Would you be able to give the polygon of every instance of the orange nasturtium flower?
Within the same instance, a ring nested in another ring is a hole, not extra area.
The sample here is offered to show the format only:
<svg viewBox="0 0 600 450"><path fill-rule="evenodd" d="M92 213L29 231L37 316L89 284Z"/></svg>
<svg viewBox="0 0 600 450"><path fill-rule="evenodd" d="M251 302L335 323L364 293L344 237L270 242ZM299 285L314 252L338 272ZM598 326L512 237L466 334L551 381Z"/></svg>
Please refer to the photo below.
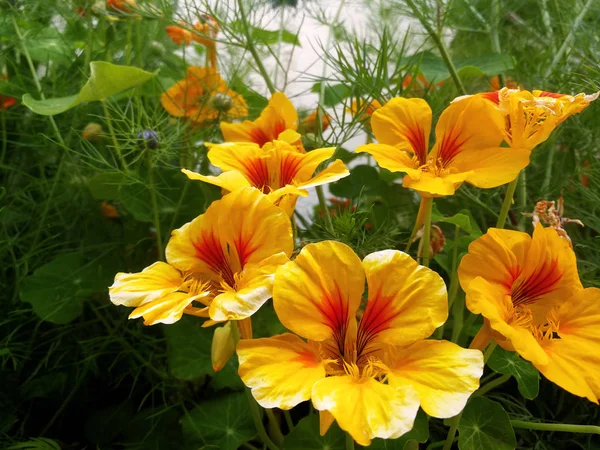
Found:
<svg viewBox="0 0 600 450"><path fill-rule="evenodd" d="M107 8L111 8L116 10L125 12L129 10L130 8L134 8L137 7L137 1L135 0L107 0L106 3Z"/></svg>
<svg viewBox="0 0 600 450"><path fill-rule="evenodd" d="M192 66L187 69L186 78L178 82L161 95L161 103L168 113L176 117L183 117L195 123L200 123L225 117L233 118L247 116L248 112L247 104L241 95L229 89L225 81L221 77L215 68L209 67L198 67Z"/></svg>
<svg viewBox="0 0 600 450"><path fill-rule="evenodd" d="M492 103L477 96L453 103L441 114L435 130L436 143L428 153L432 116L430 106L422 99L394 98L372 114L371 125L375 136L379 143L360 146L355 151L370 153L380 166L394 172L406 172L402 186L418 191L424 197L452 195L464 181L481 188L492 188L511 182L529 162L530 150L517 148L510 149L499 147L503 140L503 118Z"/></svg>
<svg viewBox="0 0 600 450"><path fill-rule="evenodd" d="M109 291L111 300L114 304L135 307L129 318L144 317L144 324L151 325L158 323L170 324L180 319L184 313L202 317L211 317L204 326L228 320L242 320L248 318L270 298L275 270L287 261L293 250L293 241L290 220L282 210L274 205L258 189L247 188L236 191L211 204L205 213L173 232L166 249L166 262L156 262L139 273L118 273ZM201 306L194 306L194 301Z"/></svg>
<svg viewBox="0 0 600 450"><path fill-rule="evenodd" d="M304 118L301 124L301 128L302 132L307 133L312 133L314 134L318 132L317 119L317 110L314 110L311 114ZM331 116L325 112L321 110L321 131L325 131L329 126L331 122Z"/></svg>
<svg viewBox="0 0 600 450"><path fill-rule="evenodd" d="M480 351L464 349L448 341L426 340L447 318L448 312L446 287L441 277L431 269L418 265L408 254L394 250L386 250L370 254L363 261L346 245L332 240L305 246L295 260L284 265L276 272L273 296L275 310L282 324L295 334L287 333L267 338L240 341L237 348L240 363L239 374L259 404L266 408L276 407L287 410L310 398L315 408L322 412L322 418L330 414L360 445L368 446L373 438L397 438L412 428L419 405L431 416L445 418L454 416L462 410L471 393L477 389L483 369L483 359ZM368 299L362 318L357 322L357 315L367 280Z"/></svg>
<svg viewBox="0 0 600 450"><path fill-rule="evenodd" d="M283 93L277 92L272 95L267 105L256 120L252 121L247 120L242 123L233 123L221 122L220 126L223 137L226 142L243 142L254 143L261 147L267 143L277 139L287 141L291 144L295 144L301 137L296 133L292 133L287 130L291 130L295 132L298 128L299 122L297 111L289 99Z"/></svg>
<svg viewBox="0 0 600 450"><path fill-rule="evenodd" d="M184 43L186 46L191 44L192 42L196 42L206 46L214 46L214 39L218 32L218 25L215 19L209 16L203 16L200 21L196 22L193 27L193 31L190 30L191 26L183 22L179 22L183 27L173 25L166 27L166 32L174 43L178 45Z"/></svg>
<svg viewBox="0 0 600 450"><path fill-rule="evenodd" d="M594 100L598 98L599 93L588 95L581 93L574 96L537 90L530 91L515 89L504 88L496 92L484 93L476 95L488 100L497 106L504 119L504 139L511 148L525 148L531 150L546 140L557 126L569 117L582 111ZM460 102L473 96L462 96L453 101Z"/></svg>
<svg viewBox="0 0 600 450"><path fill-rule="evenodd" d="M306 188L317 186L336 181L349 175L349 171L341 160L336 160L328 167L316 175L312 176L319 165L333 156L335 147L316 149L303 154L294 146L285 141L275 140L262 146L252 143L227 143L209 146L208 158L212 164L224 172L217 176L204 175L185 169L181 169L190 179L199 180L218 186L228 191L233 191L245 186L252 186L259 189L268 196L270 200L291 215L293 213L298 196L308 196Z"/></svg>
<svg viewBox="0 0 600 450"><path fill-rule="evenodd" d="M517 352L536 367L548 379L575 395L586 397L597 404L600 397L600 382L598 378L600 371L600 289L583 289L578 276L575 255L568 242L552 228L544 228L538 223L532 237L522 232L491 228L486 234L471 244L458 269L459 280L466 293L466 305L471 312L484 315L484 324L471 346L473 348L484 348L492 337L504 349Z"/></svg>

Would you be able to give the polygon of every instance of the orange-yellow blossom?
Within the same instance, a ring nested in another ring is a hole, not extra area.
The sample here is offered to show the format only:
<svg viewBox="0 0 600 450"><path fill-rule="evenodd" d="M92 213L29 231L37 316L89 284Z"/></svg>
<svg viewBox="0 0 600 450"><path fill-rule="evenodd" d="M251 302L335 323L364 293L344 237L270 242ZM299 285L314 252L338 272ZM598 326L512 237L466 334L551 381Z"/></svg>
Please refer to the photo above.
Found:
<svg viewBox="0 0 600 450"><path fill-rule="evenodd" d="M193 66L188 68L186 78L178 82L161 95L161 103L168 113L176 117L183 117L194 123L201 123L226 117L234 118L247 116L248 110L246 103L241 95L229 89L226 82L222 78L214 67L197 67Z"/></svg>
<svg viewBox="0 0 600 450"><path fill-rule="evenodd" d="M284 265L276 272L273 296L275 310L283 325L295 334L287 333L269 338L240 341L237 348L240 363L239 374L258 402L265 408L290 409L301 402L311 399L315 408L322 412L322 434L334 420L361 445L368 446L373 438L397 438L412 428L419 405L430 415L436 417L453 417L461 411L471 393L477 389L483 368L481 351L464 349L448 341L424 340L447 319L448 311L446 287L440 276L428 268L419 265L407 254L392 249L369 254L363 261L346 245L331 240L305 246L296 259ZM365 287L365 280L368 286L368 299L361 320L356 320Z"/></svg>
<svg viewBox="0 0 600 450"><path fill-rule="evenodd" d="M527 233L492 228L483 236L472 243L466 256L462 259L458 272L460 283L466 293L466 304L471 313L484 315L484 325L471 347L482 348L493 338L504 349L517 352L524 358L530 361L546 377L569 392L597 403L600 395L600 290L591 288L583 289L578 276L575 255L568 242L560 237L554 228L544 228L538 223L531 238Z"/></svg>
<svg viewBox="0 0 600 450"><path fill-rule="evenodd" d="M184 169L181 170L191 179L204 181L218 186L228 191L233 191L245 186L252 186L258 188L270 198L272 202L284 209L289 215L293 213L298 196L308 196L306 188L317 186L332 182L349 175L349 171L341 160L336 160L328 167L316 175L313 174L319 165L333 156L335 148L316 149L306 153L299 152L297 148L285 141L275 140L260 147L254 143L228 143L210 146L208 157L212 164L224 172L217 176L204 175Z"/></svg>
<svg viewBox="0 0 600 450"><path fill-rule="evenodd" d="M282 210L275 206L259 190L252 188L242 188L211 204L205 213L173 232L166 249L166 262L157 262L138 273L118 273L110 290L110 299L114 304L136 307L129 318L144 317L144 324L172 323L180 319L184 313L211 318L204 325L230 320L242 320L252 315L270 298L275 270L286 261L294 248L290 220Z"/></svg>
<svg viewBox="0 0 600 450"><path fill-rule="evenodd" d="M406 172L402 186L418 191L424 197L452 195L464 181L481 188L492 188L511 182L529 162L530 150L522 148L509 149L500 147L503 139L503 118L494 104L478 96L472 96L449 105L441 115L435 128L436 142L432 149L428 152L432 118L432 112L428 104L422 99L394 98L372 114L371 124L374 134L379 143L360 146L356 151L370 153L380 166L394 172Z"/></svg>

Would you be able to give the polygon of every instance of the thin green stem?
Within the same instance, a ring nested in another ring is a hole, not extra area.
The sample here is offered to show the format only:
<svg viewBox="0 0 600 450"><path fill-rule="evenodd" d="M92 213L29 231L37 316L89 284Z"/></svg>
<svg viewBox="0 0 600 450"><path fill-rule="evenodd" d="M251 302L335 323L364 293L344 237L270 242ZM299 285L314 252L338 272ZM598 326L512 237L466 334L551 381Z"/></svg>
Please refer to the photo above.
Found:
<svg viewBox="0 0 600 450"><path fill-rule="evenodd" d="M4 162L7 150L7 146L8 144L7 139L6 116L6 109L0 109L0 123L2 134L2 149L0 155L0 164L1 166Z"/></svg>
<svg viewBox="0 0 600 450"><path fill-rule="evenodd" d="M116 135L113 125L109 110L108 109L106 100L102 100L101 102L103 109L104 115L109 131L113 144L113 146L122 165L125 170L128 170L128 166L123 154L122 150Z"/></svg>
<svg viewBox="0 0 600 450"><path fill-rule="evenodd" d="M495 349L497 345L496 341L492 340L493 341L489 344L484 353L484 365L488 361Z"/></svg>
<svg viewBox="0 0 600 450"><path fill-rule="evenodd" d="M556 145L551 145L547 152L547 158L544 178L540 190L543 196L547 192L550 182L552 175L553 162L557 147Z"/></svg>
<svg viewBox="0 0 600 450"><path fill-rule="evenodd" d="M443 450L451 450L455 437L462 414L462 412L456 416L450 419L450 427L446 439L444 443Z"/></svg>
<svg viewBox="0 0 600 450"><path fill-rule="evenodd" d="M84 71L89 75L90 67L90 63L92 59L93 47L93 43L94 35L93 37L94 30L91 11L91 8L86 8L85 15L86 13L87 33L87 47L85 53Z"/></svg>
<svg viewBox="0 0 600 450"><path fill-rule="evenodd" d="M430 246L431 224L432 209L433 203L433 198L424 198L425 203L426 201L425 207L424 226L422 240L422 265L428 267L430 262Z"/></svg>
<svg viewBox="0 0 600 450"><path fill-rule="evenodd" d="M154 170L151 151L150 147L145 149L147 157L148 181L150 191L151 201L153 212L153 220L156 236L156 243L158 248L159 260L164 261L164 252L161 229L157 197L154 182Z"/></svg>
<svg viewBox="0 0 600 450"><path fill-rule="evenodd" d="M294 427L293 421L289 412L290 411L284 410L283 413L286 423L287 426L289 431L291 431Z"/></svg>
<svg viewBox="0 0 600 450"><path fill-rule="evenodd" d="M260 438L269 450L279 450L279 447L271 440L266 431L263 424L260 412L259 406L252 395L250 390L246 387L246 392L250 409L255 426L258 434Z"/></svg>
<svg viewBox="0 0 600 450"><path fill-rule="evenodd" d="M557 424L529 422L518 420L511 420L511 425L515 428L544 431L565 432L575 433L596 434L600 434L600 426L588 425L578 425L557 423Z"/></svg>
<svg viewBox="0 0 600 450"><path fill-rule="evenodd" d="M519 175L515 179L508 184L507 189L505 196L497 222L496 227L501 229L504 228L507 216L510 208L513 202L513 198L519 179Z"/></svg>
<svg viewBox="0 0 600 450"><path fill-rule="evenodd" d="M279 423L272 409L265 408L266 414L269 420L269 429L273 437L273 441L280 447L282 447L284 440L284 436L280 428Z"/></svg>
<svg viewBox="0 0 600 450"><path fill-rule="evenodd" d="M522 212L527 210L527 190L526 171L522 170L520 174L520 179L518 185L517 198L519 210ZM518 227L521 231L525 231L524 220L525 216L521 216L517 219Z"/></svg>
<svg viewBox="0 0 600 450"><path fill-rule="evenodd" d="M413 0L406 0L407 5L412 9L413 13L427 32L436 45L439 51L441 56L445 63L456 87L461 95L466 95L467 92L450 57L449 53L441 37L423 15Z"/></svg>
<svg viewBox="0 0 600 450"><path fill-rule="evenodd" d="M503 375L487 383L477 390L472 396L483 396L488 392L501 385L508 381L511 377L511 375Z"/></svg>
<svg viewBox="0 0 600 450"><path fill-rule="evenodd" d="M568 50L571 44L575 37L575 33L581 24L584 18L593 4L595 0L588 0L583 7L573 23L570 31L563 43L556 54L552 62L548 65L543 77L545 81L551 74L553 69L560 66L560 61Z"/></svg>
<svg viewBox="0 0 600 450"><path fill-rule="evenodd" d="M259 54L258 53L254 44L254 40L251 35L246 13L243 4L244 0L237 0L238 9L239 9L242 27L246 38L246 45L254 59L256 65L267 86L267 87L271 94L275 94L276 89L265 67Z"/></svg>
<svg viewBox="0 0 600 450"><path fill-rule="evenodd" d="M316 186L315 190L316 190L319 202L320 209L323 215L326 227L327 227L328 231L333 231L332 219L331 218L322 186Z"/></svg>
<svg viewBox="0 0 600 450"><path fill-rule="evenodd" d="M191 183L190 179L186 177L185 183L181 191L176 208L173 214L168 230L173 230L184 200L188 190Z"/></svg>
<svg viewBox="0 0 600 450"><path fill-rule="evenodd" d="M456 224L455 229L453 244L452 263L451 269L452 273L449 291L449 309L453 304L458 291L458 278L457 274L458 258L458 240L460 233L460 226Z"/></svg>
<svg viewBox="0 0 600 450"><path fill-rule="evenodd" d="M355 446L354 445L354 440L350 434L346 433L345 442L345 446L346 450L354 450Z"/></svg>
<svg viewBox="0 0 600 450"><path fill-rule="evenodd" d="M132 38L132 20L128 20L127 27L126 41L125 52L125 61L126 65L130 65L131 64L131 60Z"/></svg>
<svg viewBox="0 0 600 450"><path fill-rule="evenodd" d="M493 51L498 54L501 54L501 48L498 31L500 19L500 0L492 0L491 10L492 14L490 31L490 35L492 47ZM500 87L504 87L506 82L505 78L503 73L499 73L498 76Z"/></svg>

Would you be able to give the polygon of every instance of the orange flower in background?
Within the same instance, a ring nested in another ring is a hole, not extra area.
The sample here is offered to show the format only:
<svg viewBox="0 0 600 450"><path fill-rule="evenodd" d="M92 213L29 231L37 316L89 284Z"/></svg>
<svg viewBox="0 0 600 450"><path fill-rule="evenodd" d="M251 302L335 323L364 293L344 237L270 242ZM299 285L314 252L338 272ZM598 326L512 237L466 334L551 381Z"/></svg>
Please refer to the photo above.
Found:
<svg viewBox="0 0 600 450"><path fill-rule="evenodd" d="M12 97L0 95L0 109L4 109L5 110L12 106L13 106L18 103L17 99L16 99Z"/></svg>
<svg viewBox="0 0 600 450"><path fill-rule="evenodd" d="M104 132L102 127L99 123L91 122L87 124L82 132L81 137L86 140L91 141L97 141L104 137Z"/></svg>
<svg viewBox="0 0 600 450"><path fill-rule="evenodd" d="M136 0L107 0L106 3L107 8L111 8L123 12L127 12L132 8L136 8L137 4Z"/></svg>
<svg viewBox="0 0 600 450"><path fill-rule="evenodd" d="M350 108L347 108L347 112L349 112L354 116L358 116L360 121L366 120L372 116L375 111L382 107L381 103L375 99L367 103L362 100L352 100Z"/></svg>
<svg viewBox="0 0 600 450"><path fill-rule="evenodd" d="M239 374L259 404L266 408L290 409L302 402L311 399L314 407L322 413L322 419L329 414L361 445L368 446L374 438L397 438L412 428L419 404L430 416L444 418L455 416L462 410L468 398L478 387L483 368L482 353L476 350L467 350L447 341L425 340L447 319L448 311L445 283L437 273L416 263L409 255L395 250L386 250L370 254L362 261L347 245L334 241L325 241L305 246L295 260L284 265L276 272L273 296L274 307L282 324L292 332L268 338L240 341L237 348L240 365ZM367 281L368 298L362 318L357 322L357 315ZM332 422L323 421L322 435Z"/></svg>
<svg viewBox="0 0 600 450"><path fill-rule="evenodd" d="M522 232L490 228L486 234L471 244L458 269L459 280L466 293L466 305L472 313L484 315L484 325L472 343L471 348L484 348L492 337L504 349L517 352L532 363L544 376L573 394L587 398L596 403L600 395L600 383L598 379L600 368L600 289L583 289L578 276L575 254L566 240L560 237L554 228L544 228L538 223L532 237Z"/></svg>
<svg viewBox="0 0 600 450"><path fill-rule="evenodd" d="M217 176L204 175L184 169L181 170L191 179L203 181L220 187L228 191L234 191L242 187L251 186L258 188L269 197L271 201L286 211L289 215L293 213L298 196L308 196L306 188L326 184L340 179L349 175L349 171L341 160L336 160L327 168L316 175L313 175L319 165L333 156L335 148L316 149L306 153L301 153L292 145L284 141L274 140L261 147L253 143L228 143L210 146L208 157L212 164L224 172Z"/></svg>
<svg viewBox="0 0 600 450"><path fill-rule="evenodd" d="M501 90L504 86L503 87L500 83L500 79L498 75L496 75L489 80L490 86L490 91L493 92ZM517 89L518 87L518 83L508 77L505 77L506 85L507 88L513 89Z"/></svg>
<svg viewBox="0 0 600 450"><path fill-rule="evenodd" d="M161 95L161 102L164 108L172 115L176 117L183 117L195 123L201 123L226 117L234 118L247 116L248 110L246 103L241 95L229 89L226 83L221 77L215 68L197 67L193 66L188 68L186 78L178 82Z"/></svg>
<svg viewBox="0 0 600 450"><path fill-rule="evenodd" d="M202 20L195 23L192 30L190 25L180 21L180 26L166 26L166 32L175 44L179 45L183 43L189 46L192 42L196 42L206 46L214 46L214 38L216 38L218 31L218 25L215 19L209 16L203 16Z"/></svg>
<svg viewBox="0 0 600 450"><path fill-rule="evenodd" d="M101 213L104 217L108 219L112 219L119 218L119 214L117 209L112 205L106 201L101 202Z"/></svg>
<svg viewBox="0 0 600 450"><path fill-rule="evenodd" d="M464 181L481 188L492 188L511 182L529 162L530 150L517 148L510 149L499 147L503 139L503 125L502 116L494 105L478 96L473 96L463 101L452 103L441 115L435 128L436 142L432 149L428 150L433 111L423 99L394 98L376 111L371 118L371 126L379 144L369 144L358 147L355 152L365 152L371 154L380 166L393 172L406 172L402 185L417 191L424 197L453 195Z"/></svg>
<svg viewBox="0 0 600 450"><path fill-rule="evenodd" d="M289 217L279 208L275 206L257 189L247 188L238 190L211 204L205 213L173 232L166 249L167 263L158 262L138 273L118 273L109 291L111 300L114 304L136 307L129 318L144 317L144 324L172 323L180 319L184 313L211 319L204 326L228 320L242 320L248 318L262 306L271 296L274 271L282 264L286 262L293 249L292 231Z"/></svg>
<svg viewBox="0 0 600 450"><path fill-rule="evenodd" d="M254 143L261 147L267 143L277 139L286 141L291 144L295 144L300 139L300 135L296 133L299 123L298 115L296 110L291 102L284 93L275 92L269 100L268 104L257 119L253 121L246 120L242 123L233 123L221 122L220 126L223 137L226 142L243 142Z"/></svg>
<svg viewBox="0 0 600 450"><path fill-rule="evenodd" d="M304 118L301 124L302 132L305 133L312 133L314 134L318 132L317 119L317 110L314 110L311 114ZM331 123L331 116L322 110L321 115L321 131L325 131L329 127Z"/></svg>

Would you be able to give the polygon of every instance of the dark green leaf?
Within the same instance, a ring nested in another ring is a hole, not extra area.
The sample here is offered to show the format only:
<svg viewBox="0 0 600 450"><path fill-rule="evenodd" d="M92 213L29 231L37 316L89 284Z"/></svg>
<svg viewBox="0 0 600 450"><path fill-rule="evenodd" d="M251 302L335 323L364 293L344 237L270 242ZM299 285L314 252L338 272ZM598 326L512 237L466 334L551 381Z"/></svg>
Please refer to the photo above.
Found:
<svg viewBox="0 0 600 450"><path fill-rule="evenodd" d="M75 55L75 48L69 40L64 38L58 30L54 28L46 28L34 34L24 42L30 55L33 60L43 63L50 61L60 65L71 65Z"/></svg>
<svg viewBox="0 0 600 450"><path fill-rule="evenodd" d="M181 415L177 409L156 410L158 408L148 408L134 415L127 425L124 431L125 441L128 445L127 448L134 448L138 450L179 450L183 448L183 437L179 423Z"/></svg>
<svg viewBox="0 0 600 450"><path fill-rule="evenodd" d="M21 390L21 396L27 399L48 397L58 392L64 388L67 380L67 372L57 372L36 378L24 384Z"/></svg>
<svg viewBox="0 0 600 450"><path fill-rule="evenodd" d="M508 415L501 405L483 397L474 397L468 403L463 412L458 426L459 436L459 450L514 450L516 447L516 439Z"/></svg>
<svg viewBox="0 0 600 450"><path fill-rule="evenodd" d="M530 362L526 361L515 352L506 351L498 346L492 354L487 364L494 371L501 374L513 376L517 380L519 392L526 398L531 400L537 397L539 390L539 372Z"/></svg>
<svg viewBox="0 0 600 450"><path fill-rule="evenodd" d="M23 97L23 104L30 108L33 112L43 115L56 115L64 112L82 103L103 100L121 92L142 84L156 76L157 72L151 73L135 67L115 65L107 62L95 61L90 64L91 69L91 73L90 77L79 93L68 97L54 98L43 100L36 100L30 95L26 93Z"/></svg>
<svg viewBox="0 0 600 450"><path fill-rule="evenodd" d="M121 185L123 178L123 174L119 172L111 171L97 173L90 179L88 186L93 197L98 200L119 200L119 186Z"/></svg>
<svg viewBox="0 0 600 450"><path fill-rule="evenodd" d="M319 414L312 414L307 417L303 418L285 438L284 444L285 450L304 450L308 449L319 450L345 450L345 434L334 421L325 436L320 436Z"/></svg>
<svg viewBox="0 0 600 450"><path fill-rule="evenodd" d="M138 182L129 182L120 186L119 191L119 199L127 210L135 219L141 222L153 222L153 209L152 196L150 188L147 184L142 181Z"/></svg>
<svg viewBox="0 0 600 450"><path fill-rule="evenodd" d="M84 300L92 293L107 290L106 276L102 271L102 267L97 264L86 263L81 253L72 253L59 256L47 264L37 269L34 274L26 278L21 286L20 295L21 300L31 304L35 312L41 319L58 324L65 324L70 322L81 314Z"/></svg>
<svg viewBox="0 0 600 450"><path fill-rule="evenodd" d="M373 167L368 165L360 165L350 169L350 176L344 178L330 185L330 192L335 196L347 198L357 198L361 192L370 195L380 195L385 189L386 185L379 177L377 170Z"/></svg>
<svg viewBox="0 0 600 450"><path fill-rule="evenodd" d="M195 317L184 316L181 320L174 324L166 326L164 330L167 340L167 352L170 370L175 377L186 380L193 380L205 375L209 375L213 374L211 359L211 344L214 331L214 327L201 328L203 320Z"/></svg>
<svg viewBox="0 0 600 450"><path fill-rule="evenodd" d="M198 442L217 445L221 450L236 450L242 444L252 439L256 434L253 419L248 407L248 398L245 392L230 394L202 402L196 407L187 413L181 420L182 430L187 442Z"/></svg>
<svg viewBox="0 0 600 450"><path fill-rule="evenodd" d="M86 423L84 431L87 439L94 444L108 444L125 429L129 421L133 415L134 409L131 403L127 402L122 404L97 411L93 413Z"/></svg>
<svg viewBox="0 0 600 450"><path fill-rule="evenodd" d="M238 369L239 365L237 356L235 353L228 362L220 371L215 373L211 378L210 387L216 391L226 389L237 391L242 391L245 387L238 374Z"/></svg>

